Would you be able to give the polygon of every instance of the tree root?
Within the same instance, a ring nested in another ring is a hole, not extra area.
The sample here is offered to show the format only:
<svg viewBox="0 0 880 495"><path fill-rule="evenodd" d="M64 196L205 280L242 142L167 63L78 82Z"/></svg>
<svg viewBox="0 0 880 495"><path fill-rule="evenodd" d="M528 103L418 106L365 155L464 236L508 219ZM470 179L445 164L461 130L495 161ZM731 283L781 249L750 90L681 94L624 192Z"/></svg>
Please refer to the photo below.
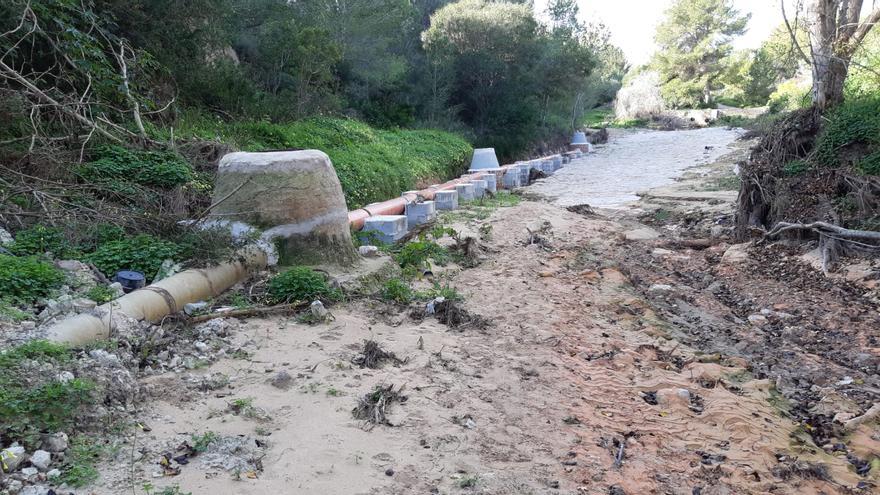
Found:
<svg viewBox="0 0 880 495"><path fill-rule="evenodd" d="M853 251L865 254L873 254L880 253L880 232L849 229L824 222L818 221L806 224L801 223L779 222L768 232L764 235L764 239L773 238L790 231L810 231L818 234L820 250L822 254L822 266L823 272L828 273L830 264L836 260L841 252Z"/></svg>

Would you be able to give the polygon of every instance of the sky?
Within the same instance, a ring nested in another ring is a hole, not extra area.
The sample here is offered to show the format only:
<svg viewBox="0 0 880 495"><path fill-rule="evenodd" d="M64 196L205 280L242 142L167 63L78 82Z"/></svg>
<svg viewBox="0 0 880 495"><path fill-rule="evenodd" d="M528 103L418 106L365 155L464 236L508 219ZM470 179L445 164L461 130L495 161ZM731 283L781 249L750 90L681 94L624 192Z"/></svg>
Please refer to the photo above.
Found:
<svg viewBox="0 0 880 495"><path fill-rule="evenodd" d="M600 21L606 25L612 34L612 41L624 51L630 63L635 66L647 62L655 49L653 38L658 24L672 0L578 0L581 21ZM744 13L752 13L747 32L733 43L736 48L757 48L767 38L774 28L783 23L779 0L733 0L735 7ZM535 10L540 13L546 10L547 0L535 0ZM794 3L788 0L787 5Z"/></svg>

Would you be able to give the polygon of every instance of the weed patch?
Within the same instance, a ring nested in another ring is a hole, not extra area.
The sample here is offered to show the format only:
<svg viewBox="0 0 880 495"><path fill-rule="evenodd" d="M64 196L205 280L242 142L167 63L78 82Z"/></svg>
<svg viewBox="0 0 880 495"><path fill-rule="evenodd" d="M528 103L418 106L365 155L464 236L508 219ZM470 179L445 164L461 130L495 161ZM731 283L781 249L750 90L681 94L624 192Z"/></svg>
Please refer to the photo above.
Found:
<svg viewBox="0 0 880 495"><path fill-rule="evenodd" d="M329 287L324 275L306 267L298 266L289 269L273 277L268 283L268 296L272 304L288 303L299 301L307 302L316 299L322 299L330 301L340 300L342 296L341 290Z"/></svg>
<svg viewBox="0 0 880 495"><path fill-rule="evenodd" d="M29 304L40 298L49 296L64 283L65 277L63 273L52 265L35 257L18 257L0 254L0 292L7 301L20 304Z"/></svg>
<svg viewBox="0 0 880 495"><path fill-rule="evenodd" d="M110 277L118 271L127 269L143 272L149 282L157 274L164 260L180 261L184 251L183 247L175 243L157 238L147 234L142 234L134 237L109 242L102 245L92 253L85 256L84 260L92 263L106 276Z"/></svg>

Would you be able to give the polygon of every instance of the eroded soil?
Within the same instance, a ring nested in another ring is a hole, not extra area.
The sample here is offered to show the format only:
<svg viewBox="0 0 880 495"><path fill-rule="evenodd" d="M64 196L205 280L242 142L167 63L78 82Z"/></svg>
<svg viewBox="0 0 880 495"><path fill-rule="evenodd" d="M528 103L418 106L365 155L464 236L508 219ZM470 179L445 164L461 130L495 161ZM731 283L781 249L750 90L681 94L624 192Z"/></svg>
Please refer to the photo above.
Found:
<svg viewBox="0 0 880 495"><path fill-rule="evenodd" d="M421 306L399 306L369 298L331 307L333 322L310 325L285 316L229 322L231 341L246 350L188 374L170 373L146 378L151 398L138 406L146 429L126 437L115 458L102 465L103 479L93 493L130 493L147 483L202 494L314 493L333 494L484 493L687 494L792 494L873 493L877 490L880 429L872 420L845 432L842 423L865 412L880 396L880 324L875 266L859 277L827 277L803 260L803 248L762 245L730 249L726 235L732 211L731 196L715 186L747 148L739 145L714 168L697 171L672 194L667 189L626 210L567 209L542 201L522 201L518 206L500 208L485 220L459 218L451 227L480 233L480 264L467 270L452 267L436 272L465 296L463 308L490 321L454 330L421 312ZM192 456L178 472L165 472L158 461L205 431L243 440L238 455L205 465L204 454ZM372 426L351 416L357 400L379 385L394 385L407 399L388 405L388 424ZM371 371L353 363L368 338L403 360ZM196 389L186 384L223 374L229 381ZM281 370L290 375L290 381L277 382ZM222 463L245 460L229 470Z"/></svg>

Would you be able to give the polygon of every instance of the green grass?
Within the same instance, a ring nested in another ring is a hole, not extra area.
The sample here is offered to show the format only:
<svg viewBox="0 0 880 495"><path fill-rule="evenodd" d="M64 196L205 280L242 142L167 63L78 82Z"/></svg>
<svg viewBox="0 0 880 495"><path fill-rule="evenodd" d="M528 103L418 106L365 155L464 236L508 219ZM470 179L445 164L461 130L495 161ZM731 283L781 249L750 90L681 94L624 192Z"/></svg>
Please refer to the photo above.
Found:
<svg viewBox="0 0 880 495"><path fill-rule="evenodd" d="M587 112L583 117L581 121L581 126L595 128L610 126L614 121L613 110L609 108L596 108Z"/></svg>
<svg viewBox="0 0 880 495"><path fill-rule="evenodd" d="M93 441L81 436L72 441L69 449L65 455L65 460L61 470L62 473L58 481L65 483L70 486L76 488L82 487L90 484L98 479L99 475L96 465L103 453L104 449Z"/></svg>
<svg viewBox="0 0 880 495"><path fill-rule="evenodd" d="M307 302L317 299L322 299L326 301L335 301L343 298L340 289L331 288L323 274L303 266L296 266L274 276L268 283L268 298L272 304L291 303L296 301Z"/></svg>
<svg viewBox="0 0 880 495"><path fill-rule="evenodd" d="M219 439L219 435L211 430L201 434L191 436L192 447L195 452L200 453L205 452L211 444Z"/></svg>
<svg viewBox="0 0 880 495"><path fill-rule="evenodd" d="M246 151L260 151L290 149L317 149L329 154L342 186L350 210L370 203L398 196L402 192L430 182L439 181L456 176L465 170L472 151L471 145L458 135L436 130L412 130L406 129L380 130L355 120L325 117L317 117L285 124L276 124L265 122L242 122L226 123L198 115L189 115L182 118L175 130L177 136L223 141Z"/></svg>
<svg viewBox="0 0 880 495"><path fill-rule="evenodd" d="M387 281L382 288L381 295L384 300L404 304L408 303L414 298L414 292L408 283L398 278L392 278Z"/></svg>

